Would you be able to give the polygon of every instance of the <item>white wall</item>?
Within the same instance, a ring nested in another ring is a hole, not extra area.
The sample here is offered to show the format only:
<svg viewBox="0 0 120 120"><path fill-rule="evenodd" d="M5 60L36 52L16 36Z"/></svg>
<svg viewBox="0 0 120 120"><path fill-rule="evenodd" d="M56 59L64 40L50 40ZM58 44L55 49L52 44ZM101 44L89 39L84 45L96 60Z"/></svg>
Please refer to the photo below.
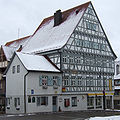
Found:
<svg viewBox="0 0 120 120"><path fill-rule="evenodd" d="M29 72L29 74L27 76L26 86L27 84L26 88L27 86L27 95L31 95L31 89L34 89L35 95L39 95L50 94L61 94L62 88L62 86L58 86L58 88L56 89L53 88L53 86L48 86L48 88L47 89L43 89L42 86L39 85L39 77L42 75L52 76L52 75L56 76L60 76L61 78L61 74L55 73L48 73L34 72Z"/></svg>
<svg viewBox="0 0 120 120"><path fill-rule="evenodd" d="M87 110L87 95L76 95L78 94L71 95L67 95L65 94L61 96L58 98L62 101L59 101L59 105L62 111L76 111L83 110ZM76 107L72 107L72 101L71 103L72 99L71 98L73 97L77 97L77 106ZM64 99L70 99L70 106L69 107L65 107L64 104ZM62 99L61 100L61 98L62 98Z"/></svg>
<svg viewBox="0 0 120 120"><path fill-rule="evenodd" d="M55 73L47 73L33 72L29 72L29 75L28 73L26 83L27 87L26 85L27 89L27 97L26 97L27 99L26 104L27 102L27 107L26 109L27 113L40 112L52 112L52 96L59 96L60 93L61 95L62 87L63 86L58 86L58 88L56 89L53 88L53 86L48 86L48 88L47 89L43 89L42 86L39 85L39 77L42 75L52 76L52 75L61 77L61 74ZM43 96L47 96L48 98L48 104L47 106L41 105L43 106L37 106L36 102L37 102L36 100L35 103L28 103L28 96L35 96L35 99L38 100L36 99L39 95L39 97ZM34 91L34 94L31 94L31 89L35 90Z"/></svg>
<svg viewBox="0 0 120 120"><path fill-rule="evenodd" d="M16 56L15 55L13 62L12 62L8 71L6 75L6 97L12 98L11 99L10 109L6 109L6 113L16 113L21 112L19 113L24 113L24 104L23 100L24 90L24 76L27 72L27 71L24 67L19 60L20 59ZM15 109L14 102L14 98L18 98L19 96L20 100L21 103L20 106L21 107L19 111ZM20 65L20 73L17 73L17 65ZM15 72L13 75L12 71L12 67L15 66Z"/></svg>

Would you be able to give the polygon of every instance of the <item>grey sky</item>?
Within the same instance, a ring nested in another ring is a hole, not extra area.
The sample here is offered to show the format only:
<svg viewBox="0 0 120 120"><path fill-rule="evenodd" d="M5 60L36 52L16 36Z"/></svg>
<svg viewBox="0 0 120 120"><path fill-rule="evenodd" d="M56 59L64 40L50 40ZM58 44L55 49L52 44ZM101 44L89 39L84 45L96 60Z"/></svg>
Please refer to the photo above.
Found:
<svg viewBox="0 0 120 120"><path fill-rule="evenodd" d="M0 44L4 44L8 41L14 40L18 38L18 29L20 29L19 37L22 37L33 34L33 33L37 28L43 19L46 17L53 15L56 10L60 9L63 11L76 6L80 5L80 4L89 1L87 0L0 0L0 16L1 20L0 25ZM120 6L120 0L91 0L99 18L106 33L114 51L115 51L116 55L120 58L120 52L119 54L120 48L120 34L119 36L120 28L120 9L119 4Z"/></svg>

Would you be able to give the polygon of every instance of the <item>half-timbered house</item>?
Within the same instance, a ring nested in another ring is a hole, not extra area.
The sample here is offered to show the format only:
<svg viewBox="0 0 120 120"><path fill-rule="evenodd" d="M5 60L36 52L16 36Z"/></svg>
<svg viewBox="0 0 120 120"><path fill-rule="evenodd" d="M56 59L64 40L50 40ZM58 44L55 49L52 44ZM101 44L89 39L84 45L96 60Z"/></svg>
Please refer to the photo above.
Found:
<svg viewBox="0 0 120 120"><path fill-rule="evenodd" d="M53 63L57 65L63 73L62 78L62 89L63 101L65 102L66 110L71 110L76 107L76 110L81 110L83 106L75 107L84 101L85 106L83 107L86 109L98 109L113 108L113 95L114 91L113 88L114 84L113 80L114 74L114 60L117 58L111 46L104 30L94 8L91 2L89 2L73 8L62 12L59 10L54 13L54 16L49 17L44 19L33 35L28 43L22 50L22 52L40 55L47 55Z"/></svg>

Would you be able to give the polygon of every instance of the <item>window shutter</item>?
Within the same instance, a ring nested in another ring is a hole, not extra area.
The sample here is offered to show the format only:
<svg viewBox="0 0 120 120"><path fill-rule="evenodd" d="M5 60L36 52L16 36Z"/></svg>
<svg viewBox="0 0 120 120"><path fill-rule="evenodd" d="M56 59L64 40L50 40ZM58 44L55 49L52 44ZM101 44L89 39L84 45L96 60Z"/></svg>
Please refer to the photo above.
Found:
<svg viewBox="0 0 120 120"><path fill-rule="evenodd" d="M39 84L41 87L42 83L42 76L39 76Z"/></svg>
<svg viewBox="0 0 120 120"><path fill-rule="evenodd" d="M61 86L62 82L62 81L61 77L58 77L58 85Z"/></svg>
<svg viewBox="0 0 120 120"><path fill-rule="evenodd" d="M52 76L48 76L48 85L52 86L53 85L53 81Z"/></svg>

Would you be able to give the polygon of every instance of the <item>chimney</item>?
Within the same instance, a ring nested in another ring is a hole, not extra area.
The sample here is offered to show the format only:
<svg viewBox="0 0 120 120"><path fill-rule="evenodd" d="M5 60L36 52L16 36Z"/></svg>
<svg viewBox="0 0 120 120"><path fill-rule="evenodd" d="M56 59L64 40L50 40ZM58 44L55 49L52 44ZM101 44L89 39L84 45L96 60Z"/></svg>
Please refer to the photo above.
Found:
<svg viewBox="0 0 120 120"><path fill-rule="evenodd" d="M20 52L22 49L23 48L21 44L19 48L17 51L18 52Z"/></svg>
<svg viewBox="0 0 120 120"><path fill-rule="evenodd" d="M55 14L54 12L54 26L55 26L59 25L62 21L62 14L61 10L58 10L58 12L57 10Z"/></svg>

